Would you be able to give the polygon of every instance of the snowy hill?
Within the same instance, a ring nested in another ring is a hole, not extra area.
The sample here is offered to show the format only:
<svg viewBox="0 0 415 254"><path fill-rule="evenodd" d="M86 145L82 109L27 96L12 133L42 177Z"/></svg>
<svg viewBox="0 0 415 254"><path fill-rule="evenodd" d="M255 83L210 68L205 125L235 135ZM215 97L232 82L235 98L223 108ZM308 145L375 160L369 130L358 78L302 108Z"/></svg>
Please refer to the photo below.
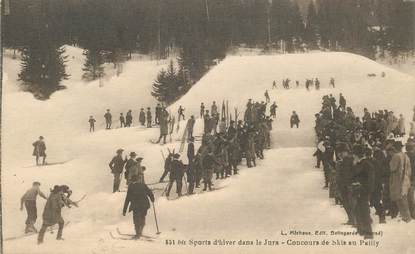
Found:
<svg viewBox="0 0 415 254"><path fill-rule="evenodd" d="M138 127L103 131L103 112L110 107L115 119L118 114L132 108L136 125L139 107L155 104L149 93L152 81L162 66L150 61L127 63L120 77L109 77L101 88L96 81L87 85L81 81L67 81L68 89L56 92L49 101L37 101L29 94L10 89L3 96L2 166L3 232L5 238L21 234L24 228L25 213L18 211L20 197L33 181L40 181L45 192L56 184L68 184L74 191L74 201L87 193L87 198L80 204L80 208L64 209L63 216L70 223L64 230L64 242L56 242L53 235L47 234L44 245L37 246L35 236L4 242L4 253L138 253L177 253L185 251L210 253L225 249L227 253L255 253L258 247L232 247L210 246L196 248L189 246L167 246L164 240L212 240L217 239L252 240L253 235L259 239L288 240L280 235L280 230L349 230L353 230L340 224L346 220L343 211L329 202L326 191L322 190L323 172L314 168L313 147L313 117L320 107L322 95L330 93L337 97L341 91L359 115L364 104L369 110L387 108L403 114L409 120L415 97L415 79L362 57L344 53L317 53L274 56L255 56L227 57L198 82L189 92L169 109L176 113L178 105L183 105L187 116L192 113L198 116L200 101L209 106L214 99L220 106L224 99L229 100L230 108L238 107L240 114L248 98L263 100L263 93L268 89L272 100L278 103L277 120L274 124L272 149L265 154L266 159L252 169L242 167L241 174L214 184L221 190L171 201L159 197L162 191L155 190L157 198L156 205L162 233L154 243L121 241L111 239L108 233L118 227L127 232L133 231L131 214L122 218L121 211L125 193L112 194L112 178L108 164L116 149L122 147L128 152L134 151L144 158L143 164L147 167L146 182L157 182L164 168L160 149L166 154L166 147L178 149L179 143L175 140L182 135L183 126L173 138L174 143L164 146L150 144L148 139L158 137L158 130ZM407 226L394 222L383 225L375 225L373 230L385 232L380 240L382 249L377 248L375 253L411 253L414 249L411 237L415 232L413 225ZM48 161L66 163L42 167L31 167L34 163L31 144L40 134L46 137ZM309 247L307 253L346 253L352 250L356 253L366 253L375 248L350 246L342 249L333 247L321 248ZM5 59L6 88L15 86L17 73L15 61ZM306 92L303 80L316 77L321 80L321 90ZM288 119L292 110L297 110L301 119L300 129L289 130ZM144 234L155 234L153 211L149 210ZM288 252L297 250L292 246L262 246L263 253L275 253L276 248ZM96 133L89 134L87 121L89 115L95 115L98 122ZM281 83L282 78L290 78L292 88L298 78L301 88L282 90ZM78 76L81 54L69 63L72 76ZM38 203L39 218L36 227L40 226L44 203L41 199ZM336 89L328 87L329 77L336 78ZM195 135L202 132L202 122L198 120ZM326 239L333 240L339 237L321 236L310 240ZM278 89L270 90L273 79L277 81ZM367 73L377 73L377 78L368 78ZM385 78L378 77L381 71L387 73ZM350 240L360 241L358 237L350 236ZM292 240L300 240L301 236L292 236Z"/></svg>

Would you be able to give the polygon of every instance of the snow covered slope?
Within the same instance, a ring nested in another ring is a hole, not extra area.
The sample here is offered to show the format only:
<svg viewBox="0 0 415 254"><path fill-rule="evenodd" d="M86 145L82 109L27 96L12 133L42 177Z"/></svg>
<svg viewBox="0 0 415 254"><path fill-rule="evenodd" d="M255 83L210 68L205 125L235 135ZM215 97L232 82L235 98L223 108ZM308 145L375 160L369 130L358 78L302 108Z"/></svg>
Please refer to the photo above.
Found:
<svg viewBox="0 0 415 254"><path fill-rule="evenodd" d="M153 145L147 141L158 136L158 130L138 127L103 131L103 112L109 107L115 116L131 108L137 121L137 109L155 103L149 93L152 81L161 67L154 62L128 62L124 67L124 73L118 77L109 77L102 88L98 87L98 82L89 84L67 80L68 89L56 92L49 101L36 101L30 94L11 89L3 95L2 165L3 233L5 238L21 234L24 228L25 213L18 211L20 197L34 180L40 181L45 192L55 184L68 184L74 191L74 201L86 193L87 197L78 208L64 209L63 216L70 223L64 231L65 242L58 242L48 233L43 245L37 246L35 236L4 242L4 253L138 253L181 253L185 251L201 253L256 253L255 248L238 246L228 247L211 246L201 248L165 245L166 240L212 240L224 238L228 240L251 240L267 238L271 240L297 240L302 237L281 237L281 230L301 230L305 231L326 230L353 230L340 224L347 218L341 208L333 206L328 199L327 192L322 190L323 173L313 168L313 117L320 107L322 95L330 93L337 97L341 91L360 116L364 104L369 110L388 108L409 118L415 99L415 79L359 56L343 53L317 53L277 56L254 56L228 57L206 75L182 98L169 109L175 113L179 104L185 107L187 116L192 113L197 115L202 100L208 107L214 99L220 106L223 99L229 100L231 109L236 106L241 112L248 98L261 101L266 88L270 91L271 101L276 100L279 106L273 132L273 148L265 154L266 160L259 162L256 168L248 169L242 166L241 174L215 184L217 191L183 198L175 201L158 198L156 204L162 235L153 243L111 240L108 233L118 227L127 232L133 232L131 215L122 218L121 211L125 193L112 194L112 178L108 164L116 149L122 147L128 152L134 151L144 158L143 164L147 167L146 182L156 182L164 169L160 150L166 153L166 146ZM375 225L374 230L384 232L379 248L366 247L324 248L310 246L305 253L349 253L367 253L372 250L379 254L395 252L411 254L414 250L412 239L415 234L415 227L394 222L383 225ZM31 144L40 134L46 137L48 161L66 163L42 167L30 167L34 164ZM320 91L305 91L304 79L318 77L323 85ZM261 246L262 253L274 253L277 249L287 253L298 251L296 246ZM292 110L297 110L302 121L299 129L289 130L288 119ZM5 70L7 75L6 87L15 86L17 71L11 63ZM292 87L297 78L301 83L301 88L282 90L281 83L282 78L290 78ZM89 134L87 121L89 115L95 115L98 122L96 133ZM155 231L153 212L149 211L145 233L153 235ZM178 149L183 125L167 147ZM75 57L69 64L69 69L76 73L82 61ZM342 237L326 236L328 240L343 239L360 241L356 236ZM38 202L39 218L36 226L40 226L44 200ZM336 78L336 89L328 88L329 77ZM196 135L202 132L202 124L199 120L196 125ZM155 196L160 196L163 185L156 185ZM270 90L273 79L277 81L278 89ZM378 77L369 79L366 73L377 73ZM310 240L321 240L325 236L313 236ZM378 76L383 70L386 74L385 79Z"/></svg>

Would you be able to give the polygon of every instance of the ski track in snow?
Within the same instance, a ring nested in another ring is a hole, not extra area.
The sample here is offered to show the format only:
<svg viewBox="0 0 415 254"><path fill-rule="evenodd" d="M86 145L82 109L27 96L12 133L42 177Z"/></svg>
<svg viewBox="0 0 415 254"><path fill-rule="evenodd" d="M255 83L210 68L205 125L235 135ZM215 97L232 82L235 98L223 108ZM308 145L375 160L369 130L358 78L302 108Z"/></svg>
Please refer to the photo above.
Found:
<svg viewBox="0 0 415 254"><path fill-rule="evenodd" d="M133 108L135 124L138 118L138 108L155 104L149 93L151 82L161 67L153 62L130 62L124 66L124 73L118 77L107 77L104 88L99 88L97 82L86 84L80 81L80 53L74 48L69 48L69 54L74 55L69 65L73 80L66 81L68 89L55 93L49 101L35 101L31 95L14 90L18 69L15 60L5 58L5 92L3 96L2 168L3 206L3 236L7 237L22 234L26 213L18 210L21 196L34 180L42 182L41 188L46 194L54 184L68 184L74 192L74 200L86 195L79 208L63 209L63 218L71 223L64 230L64 242L54 241L55 235L47 234L43 245L37 246L35 236L3 243L4 253L135 253L139 251L146 253L180 253L186 250L201 253L223 252L230 253L274 253L277 249L289 254L298 251L296 246L228 247L208 246L196 248L189 246L166 246L165 239L202 240L209 239L244 240L267 239L274 240L303 239L314 240L329 239L361 240L359 237L314 236L310 237L297 236L281 237L280 230L300 230L304 231L327 230L354 231L349 227L341 224L347 220L342 207L334 206L323 187L323 171L314 167L314 114L320 110L322 96L331 92L337 98L341 91L358 116L366 105L369 110L388 108L404 115L409 121L415 98L414 78L359 56L345 53L322 53L270 56L228 57L201 79L191 90L169 109L176 114L178 105L184 105L186 116L198 113L201 100L209 107L214 99L220 108L223 99L229 99L231 114L234 107L239 107L240 117L248 98L263 100L263 94L268 88L272 101L276 100L279 107L272 135L274 148L265 152L265 160L259 160L256 168L241 166L240 175L215 182L216 191L188 196L169 202L165 197L158 197L156 203L161 234L154 243L112 240L108 233L118 227L125 233L133 232L131 213L124 217L120 215L126 192L112 194L112 176L107 165L118 147L125 148L125 154L134 151L144 158L143 165L147 167L145 178L148 183L156 182L164 169L160 149L167 155L167 147L178 150L180 144L176 140L181 136L186 122L181 122L180 131L173 134L173 143L163 146L151 144L147 141L158 136L158 129L137 127L102 131L103 114L106 108L111 108L115 120L120 113ZM412 239L415 233L414 221L409 225L390 220L386 225L378 225L374 214L374 231L382 231L384 236L379 238L381 248L365 247L308 247L302 249L302 253L348 253L411 253L415 251ZM28 167L34 164L31 143L40 135L45 135L49 163L68 161L63 164L44 167ZM322 90L307 92L303 86L304 79L318 77L322 84ZM144 234L153 235L156 231L152 209L149 209ZM296 110L301 118L300 129L289 129L289 117L292 110ZM297 78L303 85L299 89L283 90L280 83L283 78L290 78L293 87ZM95 133L89 133L87 119L92 113L97 121ZM38 220L36 226L40 227L44 200L38 199ZM386 71L386 78L367 78L366 73L378 73ZM336 89L328 89L328 79L333 76L336 80ZM195 126L195 135L201 134L203 122L198 120ZM278 89L270 90L273 79L277 81ZM157 190L156 197L162 192ZM114 121L115 128L119 121Z"/></svg>

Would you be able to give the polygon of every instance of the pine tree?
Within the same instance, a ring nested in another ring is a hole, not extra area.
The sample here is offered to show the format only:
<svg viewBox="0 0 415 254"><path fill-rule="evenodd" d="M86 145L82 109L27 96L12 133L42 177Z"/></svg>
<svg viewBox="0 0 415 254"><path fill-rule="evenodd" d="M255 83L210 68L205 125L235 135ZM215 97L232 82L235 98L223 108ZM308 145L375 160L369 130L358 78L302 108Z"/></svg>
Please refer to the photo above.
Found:
<svg viewBox="0 0 415 254"><path fill-rule="evenodd" d="M316 47L318 38L319 30L317 16L316 9L314 3L314 1L310 1L308 8L306 21L305 28L304 39L309 46L313 49Z"/></svg>
<svg viewBox="0 0 415 254"><path fill-rule="evenodd" d="M82 78L87 81L92 81L100 78L104 76L105 75L104 70L103 63L104 65L104 60L103 55L101 51L97 49L86 49L88 50L84 50L83 54L86 58L84 65L82 69L84 73L83 72Z"/></svg>
<svg viewBox="0 0 415 254"><path fill-rule="evenodd" d="M167 70L162 69L159 73L156 80L153 83L153 91L151 92L152 96L156 98L158 101L169 105L179 98L183 93L181 93L181 83L174 65L173 61L171 60Z"/></svg>
<svg viewBox="0 0 415 254"><path fill-rule="evenodd" d="M37 99L45 100L49 98L52 93L58 90L66 88L60 84L61 81L69 78L69 76L66 72L65 67L67 56L64 55L65 51L63 47L51 49L44 45L41 44L36 46L32 45L24 48L22 52L21 70L18 76L18 80L22 82L25 90L32 92Z"/></svg>

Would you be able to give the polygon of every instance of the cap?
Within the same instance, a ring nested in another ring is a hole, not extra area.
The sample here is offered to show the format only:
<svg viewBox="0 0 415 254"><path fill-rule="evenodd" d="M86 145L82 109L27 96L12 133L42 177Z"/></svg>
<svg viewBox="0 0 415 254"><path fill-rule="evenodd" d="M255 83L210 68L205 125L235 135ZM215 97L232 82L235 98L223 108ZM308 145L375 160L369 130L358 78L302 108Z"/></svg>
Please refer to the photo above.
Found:
<svg viewBox="0 0 415 254"><path fill-rule="evenodd" d="M115 152L118 154L123 152L125 150L123 149L119 149Z"/></svg>
<svg viewBox="0 0 415 254"><path fill-rule="evenodd" d="M135 157L137 154L135 152L131 152L130 155L131 157Z"/></svg>

